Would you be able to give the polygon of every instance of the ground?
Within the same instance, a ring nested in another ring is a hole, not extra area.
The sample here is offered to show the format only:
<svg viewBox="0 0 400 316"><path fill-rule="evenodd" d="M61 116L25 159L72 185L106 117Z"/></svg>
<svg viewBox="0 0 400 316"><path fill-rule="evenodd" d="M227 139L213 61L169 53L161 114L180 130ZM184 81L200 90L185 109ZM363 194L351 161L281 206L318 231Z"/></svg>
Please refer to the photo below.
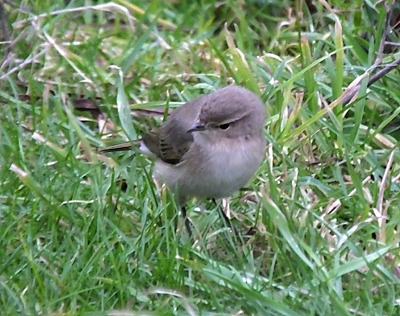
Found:
<svg viewBox="0 0 400 316"><path fill-rule="evenodd" d="M398 140L400 85L398 69L397 4L390 8L391 1L251 1L123 1L8 1L0 1L1 34L0 103L0 304L3 315L162 315L399 315L399 239L400 201ZM237 238L217 215L218 204L200 200L189 201L188 213L195 226L195 238L188 238L172 195L163 188L157 188L151 176L152 161L134 151L120 154L99 153L98 148L125 140L138 138L140 134L159 124L170 110L200 95L232 83L247 87L262 98L268 112L264 133L268 143L264 162L248 185L222 204L236 227L247 235Z"/></svg>

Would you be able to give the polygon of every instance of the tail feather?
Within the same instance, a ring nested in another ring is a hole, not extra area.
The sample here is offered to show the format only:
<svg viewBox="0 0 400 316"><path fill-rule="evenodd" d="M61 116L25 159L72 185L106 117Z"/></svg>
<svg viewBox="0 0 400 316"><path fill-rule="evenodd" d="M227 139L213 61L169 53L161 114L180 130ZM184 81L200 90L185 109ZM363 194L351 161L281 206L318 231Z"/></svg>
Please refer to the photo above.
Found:
<svg viewBox="0 0 400 316"><path fill-rule="evenodd" d="M140 146L141 142L142 141L137 140L136 141L132 141L121 143L114 145L109 146L101 148L99 148L98 152L101 153L112 152L123 151L132 150L134 146L135 147Z"/></svg>

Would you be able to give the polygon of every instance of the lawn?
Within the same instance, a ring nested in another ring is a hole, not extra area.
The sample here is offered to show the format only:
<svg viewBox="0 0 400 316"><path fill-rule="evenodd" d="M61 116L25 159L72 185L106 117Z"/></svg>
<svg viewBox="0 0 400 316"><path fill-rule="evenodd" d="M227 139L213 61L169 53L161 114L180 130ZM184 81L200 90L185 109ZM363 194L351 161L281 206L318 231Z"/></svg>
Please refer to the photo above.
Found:
<svg viewBox="0 0 400 316"><path fill-rule="evenodd" d="M0 315L369 315L400 315L400 154L399 150L400 98L398 27L400 12L396 1L360 1L244 0L206 1L152 0L78 1L0 0L1 37L0 54L0 298ZM241 85L258 94L265 103L268 114L264 129L267 142L264 161L248 185L229 199L216 204L205 200L192 200L188 205L188 214L196 229L193 238L189 238L173 197L166 189L157 187L152 178L152 161L134 150L123 153L100 153L98 149L122 141L137 139L144 132L160 124L170 111L188 101L231 84ZM218 207L223 207L239 231L252 233L236 237L218 216Z"/></svg>

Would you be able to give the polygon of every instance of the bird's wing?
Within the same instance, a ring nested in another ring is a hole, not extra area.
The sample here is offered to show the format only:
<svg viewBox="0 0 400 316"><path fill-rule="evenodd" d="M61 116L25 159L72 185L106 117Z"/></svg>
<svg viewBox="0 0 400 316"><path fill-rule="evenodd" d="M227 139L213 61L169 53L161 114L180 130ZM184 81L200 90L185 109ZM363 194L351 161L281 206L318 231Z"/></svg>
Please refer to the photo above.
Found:
<svg viewBox="0 0 400 316"><path fill-rule="evenodd" d="M187 133L187 129L179 122L175 122L178 120L168 120L160 128L154 129L144 135L142 139L147 148L163 161L167 163L175 165L181 162L185 154L189 149L193 141L193 137L191 133Z"/></svg>
<svg viewBox="0 0 400 316"><path fill-rule="evenodd" d="M201 107L204 103L205 97L203 96L187 103L176 109L160 127L152 130L142 137L145 144L149 149L152 152L164 162L174 165L183 161L184 156L191 146L193 142L193 137L192 133L188 132L194 125L198 118Z"/></svg>

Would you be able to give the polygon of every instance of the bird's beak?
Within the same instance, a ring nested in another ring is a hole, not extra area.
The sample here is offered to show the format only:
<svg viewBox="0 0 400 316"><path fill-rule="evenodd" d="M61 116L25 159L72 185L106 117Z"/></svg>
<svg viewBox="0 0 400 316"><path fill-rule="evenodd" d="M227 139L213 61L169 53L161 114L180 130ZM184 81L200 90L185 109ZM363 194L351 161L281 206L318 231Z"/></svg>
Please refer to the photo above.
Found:
<svg viewBox="0 0 400 316"><path fill-rule="evenodd" d="M205 125L198 122L196 123L188 130L187 129L187 133L190 133L200 131L204 131L205 129Z"/></svg>

